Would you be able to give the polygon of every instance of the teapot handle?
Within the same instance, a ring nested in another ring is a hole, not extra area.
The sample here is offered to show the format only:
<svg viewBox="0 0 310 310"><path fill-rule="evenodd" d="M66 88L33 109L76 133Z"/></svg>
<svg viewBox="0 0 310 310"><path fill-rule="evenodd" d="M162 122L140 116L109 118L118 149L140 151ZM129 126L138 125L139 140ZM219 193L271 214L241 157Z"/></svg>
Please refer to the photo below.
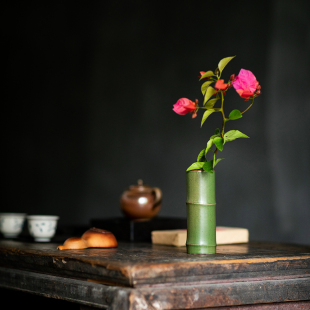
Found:
<svg viewBox="0 0 310 310"><path fill-rule="evenodd" d="M155 198L154 203L152 209L154 209L161 203L162 199L162 191L158 188L156 187L152 189L154 194L155 194Z"/></svg>

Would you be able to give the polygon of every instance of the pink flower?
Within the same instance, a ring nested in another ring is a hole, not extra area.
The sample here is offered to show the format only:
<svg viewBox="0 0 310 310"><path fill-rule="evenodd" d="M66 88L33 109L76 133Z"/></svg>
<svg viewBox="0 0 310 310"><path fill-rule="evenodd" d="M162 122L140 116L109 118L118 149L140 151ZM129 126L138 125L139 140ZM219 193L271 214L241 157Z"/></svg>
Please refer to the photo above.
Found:
<svg viewBox="0 0 310 310"><path fill-rule="evenodd" d="M259 83L254 75L251 71L243 69L241 69L238 76L232 81L233 86L239 95L246 100L247 100L252 96L253 96Z"/></svg>
<svg viewBox="0 0 310 310"><path fill-rule="evenodd" d="M214 87L215 88L219 90L223 90L227 89L228 85L229 84L224 83L224 80L223 79L219 79L216 83Z"/></svg>
<svg viewBox="0 0 310 310"><path fill-rule="evenodd" d="M173 105L173 111L180 115L184 115L191 112L194 113L195 109L196 111L196 107L195 103L190 100L186 98L182 98L178 100L176 104Z"/></svg>

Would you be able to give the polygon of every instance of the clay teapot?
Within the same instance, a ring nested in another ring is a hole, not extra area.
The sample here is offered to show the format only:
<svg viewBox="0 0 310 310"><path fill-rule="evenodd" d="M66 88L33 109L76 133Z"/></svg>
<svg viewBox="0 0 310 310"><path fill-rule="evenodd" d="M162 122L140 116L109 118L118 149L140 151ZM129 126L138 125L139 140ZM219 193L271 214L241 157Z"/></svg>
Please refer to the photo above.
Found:
<svg viewBox="0 0 310 310"><path fill-rule="evenodd" d="M154 217L159 211L161 207L162 195L162 191L158 188L155 187L153 188L147 185L143 185L143 181L138 179L138 184L130 186L127 190L125 190L121 196L120 203L122 212L129 218L133 220L148 220Z"/></svg>

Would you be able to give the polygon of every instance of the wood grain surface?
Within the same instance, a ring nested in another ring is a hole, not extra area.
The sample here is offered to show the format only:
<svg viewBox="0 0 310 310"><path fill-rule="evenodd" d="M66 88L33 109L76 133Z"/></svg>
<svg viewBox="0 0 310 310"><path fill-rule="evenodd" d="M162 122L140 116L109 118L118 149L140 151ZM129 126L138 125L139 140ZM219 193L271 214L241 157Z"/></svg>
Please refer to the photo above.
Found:
<svg viewBox="0 0 310 310"><path fill-rule="evenodd" d="M42 244L0 240L0 265L16 268L43 272L56 275L72 276L76 278L87 279L101 283L131 287L150 286L177 283L226 282L245 279L249 280L258 278L267 279L301 277L307 277L310 273L310 247L267 243L254 243L217 246L217 254L211 255L188 255L185 248L137 243L120 243L118 248L110 249L96 248L77 250L71 250L57 251L57 244Z"/></svg>
<svg viewBox="0 0 310 310"><path fill-rule="evenodd" d="M292 307L293 302L299 302L298 305L309 305L301 302L310 301L310 278L279 279L275 280L236 281L224 283L190 284L184 285L172 284L165 286L130 288L115 286L110 286L83 280L71 278L50 275L42 273L0 267L0 286L47 297L61 299L82 305L113 310L129 309L134 310L148 309L152 310L159 309L202 309L225 306L256 305L254 309L258 309L262 306L265 309L287 309L277 304L270 308L265 308L264 304L288 302Z"/></svg>
<svg viewBox="0 0 310 310"><path fill-rule="evenodd" d="M217 247L217 253L213 255L188 255L186 249L169 246L153 245L149 243L120 243L118 247L113 249L93 248L78 250L57 250L58 243L41 243L0 240L0 287L68 301L81 305L81 309L99 308L112 310L119 309L137 310L142 309L204 309L220 307L238 307L235 309L289 309L288 306L298 309L308 309L310 297L310 247L304 246L252 242L247 244L221 245Z"/></svg>

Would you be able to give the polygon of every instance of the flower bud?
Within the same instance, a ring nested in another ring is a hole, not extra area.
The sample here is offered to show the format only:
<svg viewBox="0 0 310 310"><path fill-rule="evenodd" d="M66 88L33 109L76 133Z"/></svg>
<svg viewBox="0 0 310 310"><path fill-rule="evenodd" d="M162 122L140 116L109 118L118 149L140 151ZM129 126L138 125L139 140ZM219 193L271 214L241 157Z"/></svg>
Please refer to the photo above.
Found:
<svg viewBox="0 0 310 310"><path fill-rule="evenodd" d="M180 115L184 115L188 113L190 113L196 110L196 106L195 103L190 100L186 98L182 98L178 100L176 104L173 105L173 111Z"/></svg>
<svg viewBox="0 0 310 310"><path fill-rule="evenodd" d="M198 76L199 78L200 80L201 78L205 72L206 71L200 71L200 76ZM208 80L211 78L209 77L204 77L206 78L202 78Z"/></svg>
<svg viewBox="0 0 310 310"><path fill-rule="evenodd" d="M225 84L223 79L220 79L215 83L214 88L220 90L226 90L228 86L226 83Z"/></svg>
<svg viewBox="0 0 310 310"><path fill-rule="evenodd" d="M232 74L230 78L230 79L232 82L235 78L235 74Z"/></svg>

